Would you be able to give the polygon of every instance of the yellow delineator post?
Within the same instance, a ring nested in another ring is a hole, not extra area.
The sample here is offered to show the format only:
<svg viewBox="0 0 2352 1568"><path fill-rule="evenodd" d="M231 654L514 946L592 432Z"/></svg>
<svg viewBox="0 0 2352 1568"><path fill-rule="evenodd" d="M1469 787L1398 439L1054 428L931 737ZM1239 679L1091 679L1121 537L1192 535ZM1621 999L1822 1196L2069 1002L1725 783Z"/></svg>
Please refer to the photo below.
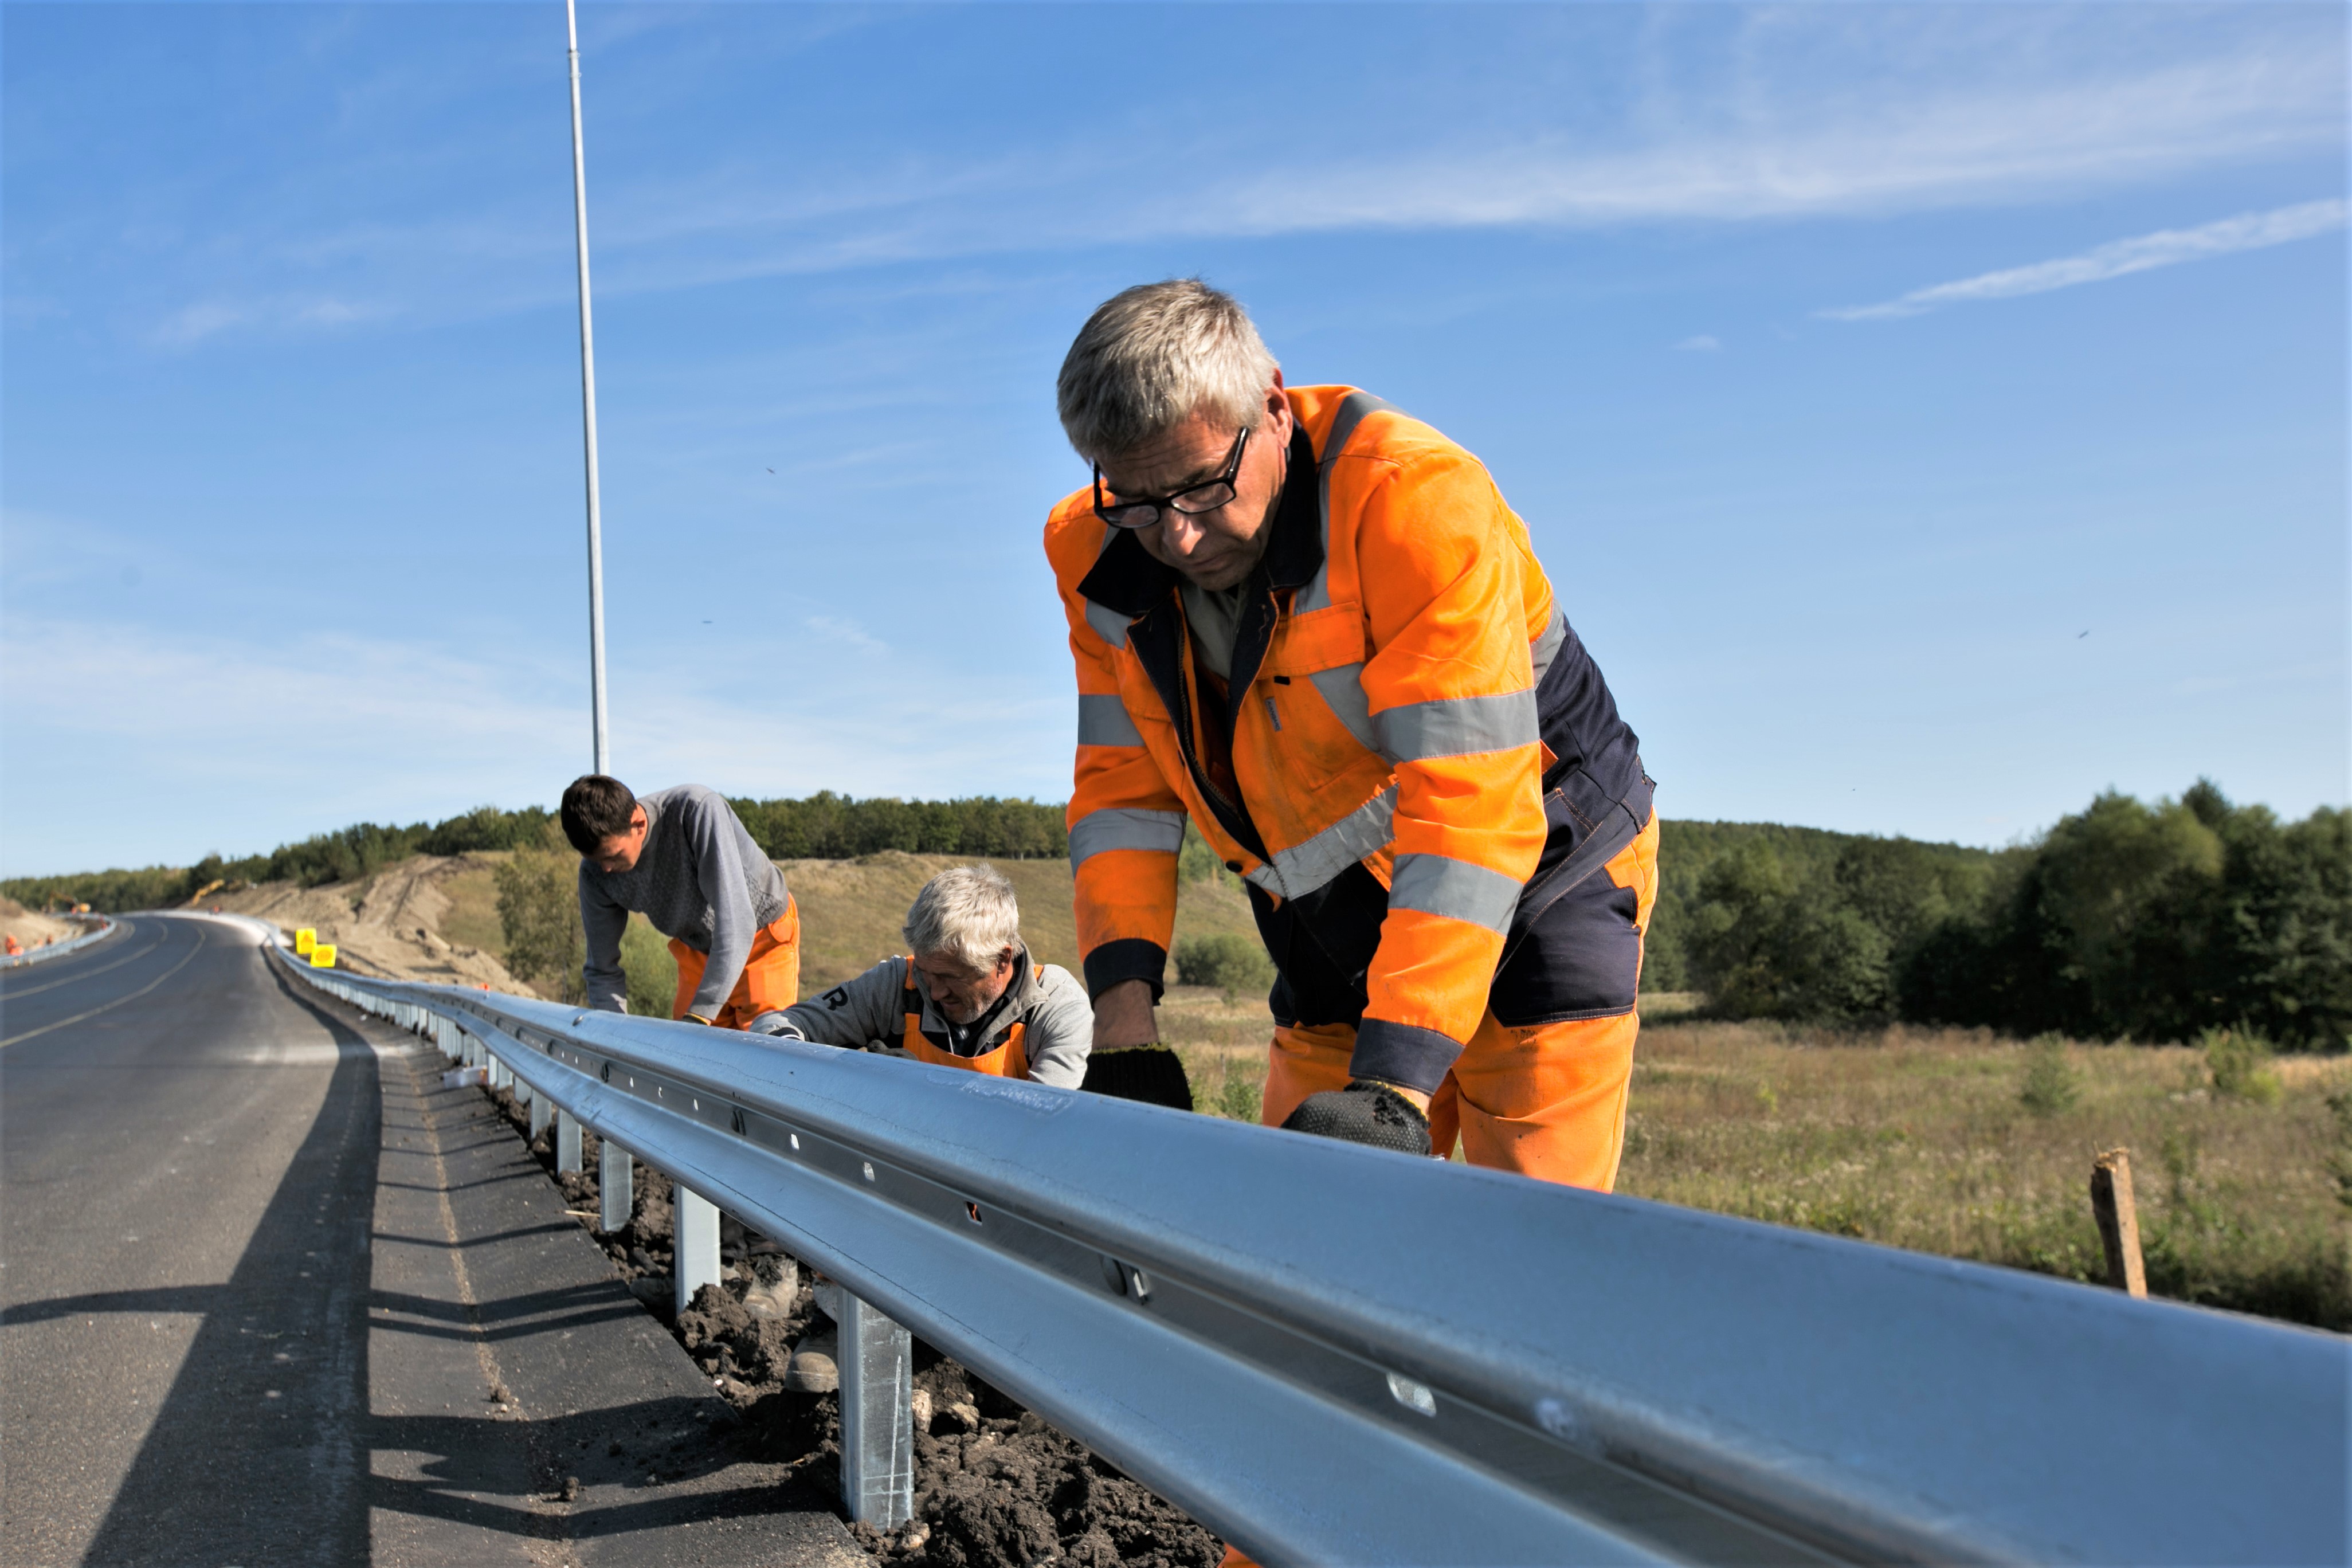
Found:
<svg viewBox="0 0 2352 1568"><path fill-rule="evenodd" d="M295 951L298 955L306 956L310 955L316 945L316 933L313 928L301 928L297 931L295 938Z"/></svg>
<svg viewBox="0 0 2352 1568"><path fill-rule="evenodd" d="M310 965L315 968L331 969L335 964L336 948L334 944L319 943L313 946L310 954Z"/></svg>

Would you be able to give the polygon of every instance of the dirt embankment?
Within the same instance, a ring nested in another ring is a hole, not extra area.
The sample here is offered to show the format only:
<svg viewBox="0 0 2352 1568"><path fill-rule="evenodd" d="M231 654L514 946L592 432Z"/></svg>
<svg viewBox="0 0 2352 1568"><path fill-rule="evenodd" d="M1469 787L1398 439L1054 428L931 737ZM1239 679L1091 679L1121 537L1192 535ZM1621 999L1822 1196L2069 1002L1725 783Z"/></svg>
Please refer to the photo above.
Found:
<svg viewBox="0 0 2352 1568"><path fill-rule="evenodd" d="M304 926L316 930L320 942L336 944L338 963L359 973L432 983L478 985L512 994L535 994L534 988L512 976L487 942L496 941L496 915L489 879L500 857L472 855L444 857L418 855L394 863L362 881L305 889L288 882L267 883L205 900L205 905L272 921L289 935Z"/></svg>
<svg viewBox="0 0 2352 1568"><path fill-rule="evenodd" d="M909 1524L892 1532L851 1526L864 1546L890 1568L1024 1568L1049 1563L1095 1568L1214 1568L1223 1544L1201 1525L953 1361L918 1341L915 1346L915 1500ZM642 1302L667 1324L740 1416L744 1458L788 1467L792 1481L839 1498L839 1394L797 1391L785 1385L795 1346L832 1331L815 1297L813 1272L724 1221L725 1282L703 1287L686 1313L674 1313L671 1186L666 1177L639 1166L630 1224L610 1234L594 1229L600 1203L598 1141L586 1133L583 1173L557 1173L551 1134L541 1133L530 1150L563 1190L568 1208L594 1237ZM507 1090L491 1097L518 1131L528 1137L529 1115Z"/></svg>
<svg viewBox="0 0 2352 1568"><path fill-rule="evenodd" d="M81 933L83 928L76 922L30 911L16 900L0 898L0 934L15 938L20 945L28 950L50 942L63 942Z"/></svg>

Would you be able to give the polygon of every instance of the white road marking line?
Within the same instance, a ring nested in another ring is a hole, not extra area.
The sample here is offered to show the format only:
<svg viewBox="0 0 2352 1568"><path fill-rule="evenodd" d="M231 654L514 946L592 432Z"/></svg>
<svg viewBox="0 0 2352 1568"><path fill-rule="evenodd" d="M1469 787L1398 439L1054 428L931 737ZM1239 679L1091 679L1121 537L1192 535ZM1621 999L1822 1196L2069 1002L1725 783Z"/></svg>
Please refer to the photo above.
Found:
<svg viewBox="0 0 2352 1568"><path fill-rule="evenodd" d="M156 987L191 962L205 943L205 933L199 926L197 942L183 959L139 990L78 1015L0 1040L2 1048L88 1018L137 998Z"/></svg>
<svg viewBox="0 0 2352 1568"><path fill-rule="evenodd" d="M83 980L145 956L163 945L165 938L160 937L150 947L95 969L52 981L47 984L22 989L11 988L0 990L0 1002L12 1001Z"/></svg>

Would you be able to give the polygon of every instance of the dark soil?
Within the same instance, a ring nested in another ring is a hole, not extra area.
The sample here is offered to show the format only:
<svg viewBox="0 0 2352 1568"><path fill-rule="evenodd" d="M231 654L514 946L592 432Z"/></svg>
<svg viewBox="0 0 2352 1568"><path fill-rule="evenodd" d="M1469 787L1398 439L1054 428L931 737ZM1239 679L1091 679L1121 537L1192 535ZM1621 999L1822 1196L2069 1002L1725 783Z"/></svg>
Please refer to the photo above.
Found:
<svg viewBox="0 0 2352 1568"><path fill-rule="evenodd" d="M896 1532L850 1525L862 1545L895 1568L1022 1568L1052 1561L1089 1568L1214 1568L1223 1545L1204 1528L953 1361L918 1341L915 1345L916 1486L913 1519ZM649 1310L664 1321L740 1416L735 1439L749 1459L784 1467L792 1483L823 1493L839 1511L839 1408L837 1395L791 1392L782 1386L793 1344L825 1321L814 1303L810 1270L778 1254L751 1254L751 1238L731 1218L722 1219L723 1286L704 1286L684 1314L673 1313L671 1183L641 1164L635 1171L633 1218L620 1232L599 1231L598 1140L583 1133L583 1173L557 1173L551 1136L541 1134L530 1150L562 1188L568 1204ZM506 1089L490 1096L506 1118L527 1136L529 1117ZM787 1274L799 1278L787 1307L763 1315L745 1302L772 1303Z"/></svg>

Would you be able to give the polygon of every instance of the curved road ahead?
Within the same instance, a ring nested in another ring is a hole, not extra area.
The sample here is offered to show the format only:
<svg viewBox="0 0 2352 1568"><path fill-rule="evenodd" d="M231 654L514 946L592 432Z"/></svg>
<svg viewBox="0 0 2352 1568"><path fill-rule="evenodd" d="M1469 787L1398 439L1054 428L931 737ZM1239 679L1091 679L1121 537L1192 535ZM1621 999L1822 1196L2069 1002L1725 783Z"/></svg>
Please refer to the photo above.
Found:
<svg viewBox="0 0 2352 1568"><path fill-rule="evenodd" d="M139 915L74 955L0 973L0 1563L21 1568L55 1563L349 1563L858 1561L832 1517L784 1506L768 1477L714 1448L697 1466L677 1452L726 1423L708 1383L627 1293L478 1090L441 1089L438 1056L414 1040L299 991L269 966L250 927L199 917ZM662 1484L617 1439L662 1449Z"/></svg>

